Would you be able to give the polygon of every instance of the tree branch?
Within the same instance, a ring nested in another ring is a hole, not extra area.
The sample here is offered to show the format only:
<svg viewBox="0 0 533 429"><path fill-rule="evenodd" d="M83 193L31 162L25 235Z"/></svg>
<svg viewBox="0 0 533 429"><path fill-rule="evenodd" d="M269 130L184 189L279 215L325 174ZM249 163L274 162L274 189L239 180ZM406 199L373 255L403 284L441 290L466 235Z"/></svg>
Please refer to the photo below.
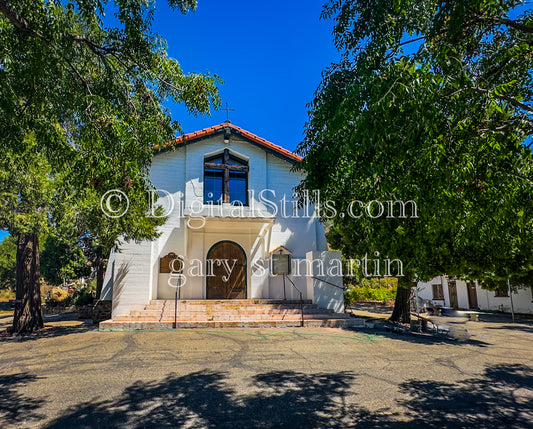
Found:
<svg viewBox="0 0 533 429"><path fill-rule="evenodd" d="M521 22L508 19L497 19L496 21L502 24L507 26L521 31L527 33L533 34L533 27L530 27Z"/></svg>
<svg viewBox="0 0 533 429"><path fill-rule="evenodd" d="M34 34L34 31L30 28L29 23L14 10L11 7L6 0L0 0L0 11L13 25L15 27L27 35Z"/></svg>
<svg viewBox="0 0 533 429"><path fill-rule="evenodd" d="M526 33L533 34L533 27L528 26L520 21L512 20L507 18L491 17L487 17L479 15L475 15L475 19L479 22L491 21L496 24L506 25L507 26L518 30Z"/></svg>
<svg viewBox="0 0 533 429"><path fill-rule="evenodd" d="M0 0L0 11L12 24L16 28L28 36L36 36L44 40L46 43L51 44L51 41L46 39L33 29L30 26L27 20L20 15L10 6L6 0ZM90 49L90 50L101 58L104 58L106 54L112 54L116 53L116 50L96 44L86 37L86 36L74 34L63 33L58 36L81 42L87 45Z"/></svg>
<svg viewBox="0 0 533 429"><path fill-rule="evenodd" d="M499 95L494 93L489 90L477 87L474 87L473 90L482 93L489 94L500 100L505 101L514 106L521 109L533 114L533 106L528 105L513 98L505 95Z"/></svg>

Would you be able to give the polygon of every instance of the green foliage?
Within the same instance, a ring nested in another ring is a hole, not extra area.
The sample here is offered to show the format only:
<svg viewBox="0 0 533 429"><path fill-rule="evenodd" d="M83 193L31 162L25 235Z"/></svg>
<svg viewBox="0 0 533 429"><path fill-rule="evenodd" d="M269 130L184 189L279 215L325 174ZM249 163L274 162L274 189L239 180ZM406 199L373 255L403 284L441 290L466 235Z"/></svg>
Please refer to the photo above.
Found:
<svg viewBox="0 0 533 429"><path fill-rule="evenodd" d="M513 278L513 281L511 281L511 286L512 290L516 293L517 289L528 289L533 287L533 271L530 271L529 274L522 276ZM481 286L485 289L493 291L497 290L506 291L508 290L508 284L506 280L498 279L493 279L489 278L485 279L481 282Z"/></svg>
<svg viewBox="0 0 533 429"><path fill-rule="evenodd" d="M56 185L60 176L54 177L50 163L39 144L35 133L29 132L22 140L10 146L5 138L0 141L0 148L2 152L0 159L0 193L2 197L2 203L0 207L0 224L3 228L7 228L13 237L17 238L19 233L35 231L40 232L45 231L49 223L48 208L54 205L54 195L57 190Z"/></svg>
<svg viewBox="0 0 533 429"><path fill-rule="evenodd" d="M96 287L96 283L94 281L87 286L75 289L71 294L60 288L52 288L51 292L49 297L45 299L45 304L49 307L58 307L81 306L92 304L94 301L94 294Z"/></svg>
<svg viewBox="0 0 533 429"><path fill-rule="evenodd" d="M67 216L77 218L84 233L99 236L108 248L122 234L128 239L153 238L155 227L163 221L143 216L148 209L147 190L151 188L147 175L152 156L151 147L162 144L172 139L180 128L178 122L172 122L164 103L170 101L183 102L191 114L208 113L211 103L220 104L216 85L221 79L208 74L184 74L176 61L168 57L164 40L150 31L155 3L138 0L114 3L82 0L57 3L21 1L12 6L2 0L0 4L0 45L4 47L0 60L0 128L5 131L0 148L8 156L1 168L11 181L3 181L7 192L12 189L10 204L1 207L0 224L15 232L19 230L41 231L50 217L51 182L58 205L53 214L61 213L63 222ZM130 201L130 211L124 217L112 219L104 216L100 209L101 196L111 188L126 192ZM103 12L106 5L113 9L120 24L114 28L103 26ZM184 12L197 6L195 1L170 1L171 6ZM23 162L30 149L34 151L31 167ZM32 148L21 144L31 135L35 143ZM37 178L39 183L29 183Z"/></svg>
<svg viewBox="0 0 533 429"><path fill-rule="evenodd" d="M356 302L393 302L396 296L396 292L397 286L389 287L370 285L365 285L361 286L351 286L345 293L345 305L350 305Z"/></svg>
<svg viewBox="0 0 533 429"><path fill-rule="evenodd" d="M64 237L60 237L53 235L46 237L40 259L41 269L41 274L45 281L50 284L57 285L61 284L69 280L73 280L82 277L91 275L91 268L82 249L73 239L69 240Z"/></svg>
<svg viewBox="0 0 533 429"><path fill-rule="evenodd" d="M172 120L165 105L170 102L184 103L190 115L206 114L220 103L217 86L222 81L215 75L183 72L178 62L167 55L165 41L151 30L156 2L141 0L116 1L96 0L70 0L59 2L24 0L13 2L0 0L0 125L2 131L0 169L0 228L7 228L12 235L28 232L39 234L58 229L75 230L80 240L89 238L96 253L107 256L111 248L120 245L119 240L141 240L154 238L164 219L146 216L150 206L147 192L153 188L147 176L152 158L152 146L161 146L181 131L179 123ZM129 198L129 210L123 216L111 218L105 215L100 208L102 198L108 190L120 190ZM196 7L196 0L169 0L169 5L183 13ZM115 14L116 26L108 26L104 11ZM34 280L31 284L17 285L25 291L35 290L39 287ZM24 301L15 310L16 322L20 319L18 311L28 307ZM31 330L34 325L30 317L25 319ZM30 297L31 292L20 295Z"/></svg>
<svg viewBox="0 0 533 429"><path fill-rule="evenodd" d="M94 300L93 294L86 288L80 291L76 291L74 294L73 299L73 305L80 306L89 305L87 304L92 304Z"/></svg>
<svg viewBox="0 0 533 429"><path fill-rule="evenodd" d="M0 289L7 288L14 289L16 280L16 258L17 246L15 238L9 235L7 235L0 244Z"/></svg>
<svg viewBox="0 0 533 429"><path fill-rule="evenodd" d="M345 305L348 306L356 302L366 301L367 302L390 302L394 300L398 283L397 279L392 277L384 278L372 278L364 277L360 266L352 262L352 267L349 266L350 262L343 256L342 260L344 277L343 278L345 291L344 296ZM332 245L333 241L330 233L328 236L328 242Z"/></svg>
<svg viewBox="0 0 533 429"><path fill-rule="evenodd" d="M94 303L94 296L96 289L96 282L94 281L88 285L80 289L78 289L73 293L72 300L72 304L78 306L82 306Z"/></svg>
<svg viewBox="0 0 533 429"><path fill-rule="evenodd" d="M10 178L10 183L3 180L7 192L12 189L9 204L1 206L0 223L11 231L26 230L39 231L50 218L50 212L76 218L85 215L81 227L102 238L105 243L112 242L123 233L126 239L142 239L154 236L154 228L162 221L144 217L148 207L147 190L151 188L147 175L152 156L151 147L169 141L181 127L172 121L163 103L171 101L184 103L191 114L208 113L212 103L220 104L216 85L221 79L208 74L184 74L176 61L168 57L164 40L150 31L155 3L142 0L115 3L83 0L51 3L29 0L16 2L12 5L0 0L0 44L3 48L0 58L0 127L4 132L0 148L7 157L2 166L2 173ZM99 211L101 197L109 189L117 189L126 193L130 201L130 212L121 218L109 219ZM105 5L114 11L119 22L118 27L107 27L103 23ZM195 1L173 1L171 6L184 12L197 6ZM51 193L61 204L54 212L50 208ZM24 160L31 150L34 154L27 166ZM31 147L23 143L31 137L34 143Z"/></svg>
<svg viewBox="0 0 533 429"><path fill-rule="evenodd" d="M389 1L335 0L326 5L323 16L335 19L335 41L343 56L342 61L326 70L311 107L305 139L297 149L305 158L299 167L307 173L300 189L321 189L321 201L331 200L339 212L345 212L352 201L416 201L419 215L405 218L334 217L332 231L345 255L354 257L379 251L383 258L402 259L407 277L405 285L413 278L426 279L442 273L468 278L502 280L509 278L518 284L533 271L533 157L529 148L533 127L533 16L530 9L517 19L509 19L509 12L519 1L471 0L456 2L428 0Z"/></svg>

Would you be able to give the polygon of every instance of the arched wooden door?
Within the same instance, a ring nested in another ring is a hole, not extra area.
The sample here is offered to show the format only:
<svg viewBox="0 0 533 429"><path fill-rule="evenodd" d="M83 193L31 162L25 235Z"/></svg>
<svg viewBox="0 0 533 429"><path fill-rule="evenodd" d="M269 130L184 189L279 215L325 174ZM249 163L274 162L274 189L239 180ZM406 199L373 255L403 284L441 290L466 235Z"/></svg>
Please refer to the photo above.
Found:
<svg viewBox="0 0 533 429"><path fill-rule="evenodd" d="M207 299L246 299L246 257L245 253L241 247L235 243L230 241L223 241L214 245L208 252L206 264L207 291L206 295Z"/></svg>

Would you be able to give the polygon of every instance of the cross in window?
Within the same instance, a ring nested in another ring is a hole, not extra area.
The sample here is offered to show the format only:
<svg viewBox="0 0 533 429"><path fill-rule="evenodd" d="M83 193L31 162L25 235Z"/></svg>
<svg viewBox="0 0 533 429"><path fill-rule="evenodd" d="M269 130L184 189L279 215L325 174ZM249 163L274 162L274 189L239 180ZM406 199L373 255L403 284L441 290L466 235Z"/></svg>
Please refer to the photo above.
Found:
<svg viewBox="0 0 533 429"><path fill-rule="evenodd" d="M208 173L212 176L213 186L217 186L222 197L222 202L229 203L239 201L246 206L247 179L247 175L249 168L247 161L242 160L230 154L229 149L225 148L223 153L206 159L204 163L204 177ZM217 176L220 177L220 172L222 177L222 186L214 184ZM204 198L207 202L211 199L209 198ZM230 188L234 188L231 192L230 196Z"/></svg>

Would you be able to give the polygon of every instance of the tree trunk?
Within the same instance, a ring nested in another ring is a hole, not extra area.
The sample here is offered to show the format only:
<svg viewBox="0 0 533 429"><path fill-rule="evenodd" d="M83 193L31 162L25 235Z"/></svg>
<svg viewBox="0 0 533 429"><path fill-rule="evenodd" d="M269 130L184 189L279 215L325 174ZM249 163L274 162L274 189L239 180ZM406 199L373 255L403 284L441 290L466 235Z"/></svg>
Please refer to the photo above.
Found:
<svg viewBox="0 0 533 429"><path fill-rule="evenodd" d="M411 292L411 281L401 278L399 278L396 298L392 315L389 320L392 321L402 323L410 323L410 300L409 300Z"/></svg>
<svg viewBox="0 0 533 429"><path fill-rule="evenodd" d="M39 249L38 236L34 233L21 233L18 238L17 252L16 257L16 296L15 307L12 330L17 333L30 333L44 327L41 309L40 278Z"/></svg>
<svg viewBox="0 0 533 429"><path fill-rule="evenodd" d="M105 273L107 262L107 260L103 258L99 257L96 262L96 282L97 280L96 289L96 300L99 300L101 296L101 292L102 292Z"/></svg>

